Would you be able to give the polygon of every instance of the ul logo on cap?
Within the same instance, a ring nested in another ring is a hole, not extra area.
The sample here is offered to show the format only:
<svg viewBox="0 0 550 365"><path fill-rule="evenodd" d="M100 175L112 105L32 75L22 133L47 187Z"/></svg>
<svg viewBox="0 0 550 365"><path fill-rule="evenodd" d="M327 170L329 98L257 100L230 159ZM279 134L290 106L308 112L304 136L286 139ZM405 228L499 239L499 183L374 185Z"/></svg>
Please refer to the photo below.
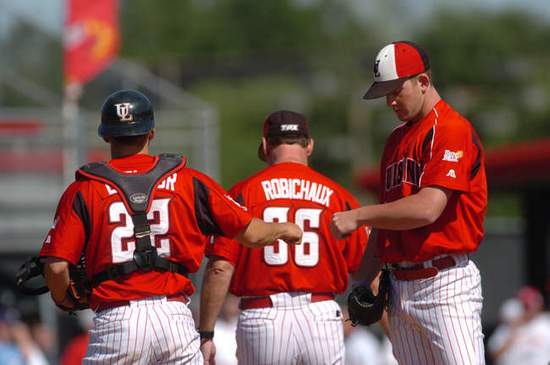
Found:
<svg viewBox="0 0 550 365"><path fill-rule="evenodd" d="M117 114L119 117L121 122L122 121L132 121L133 117L130 113L130 103L118 103L120 104L115 104L117 110Z"/></svg>
<svg viewBox="0 0 550 365"><path fill-rule="evenodd" d="M377 59L375 62L374 66L374 70L373 70L375 78L376 77L380 77L379 67L380 59Z"/></svg>

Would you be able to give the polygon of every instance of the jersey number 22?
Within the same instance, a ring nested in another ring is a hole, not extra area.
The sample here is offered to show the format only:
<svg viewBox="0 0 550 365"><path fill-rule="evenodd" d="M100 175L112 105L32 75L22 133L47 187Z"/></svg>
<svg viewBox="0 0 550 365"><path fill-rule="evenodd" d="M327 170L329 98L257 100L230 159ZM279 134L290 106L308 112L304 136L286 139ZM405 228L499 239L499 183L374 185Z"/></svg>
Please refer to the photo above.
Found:
<svg viewBox="0 0 550 365"><path fill-rule="evenodd" d="M112 232L111 236L112 258L114 263L126 262L132 260L135 248L134 233L134 226L131 217L122 202L115 202L109 206L109 223L120 223ZM151 229L151 242L156 245L158 254L161 255L170 255L170 246L169 239L165 236L169 228L169 212L168 208L170 199L154 199L147 215Z"/></svg>

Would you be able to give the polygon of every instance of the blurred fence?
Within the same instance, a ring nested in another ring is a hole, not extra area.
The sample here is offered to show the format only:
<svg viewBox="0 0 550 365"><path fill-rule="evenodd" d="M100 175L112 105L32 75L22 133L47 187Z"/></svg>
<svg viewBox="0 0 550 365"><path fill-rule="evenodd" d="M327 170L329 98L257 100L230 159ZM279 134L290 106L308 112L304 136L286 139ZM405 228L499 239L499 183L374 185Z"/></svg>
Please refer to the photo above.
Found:
<svg viewBox="0 0 550 365"><path fill-rule="evenodd" d="M56 205L65 186L63 176L64 160L67 150L75 147L83 151L84 161L105 160L109 158L107 144L97 136L97 128L99 120L99 112L80 111L79 116L82 127L75 140L69 139L65 136L61 109L43 108L45 109L0 109L0 192L0 252L9 253L25 252L36 253L40 247L42 239L51 224ZM157 133L151 147L153 153L169 152L174 153L182 153L187 156L189 165L202 171L216 178L218 173L217 159L218 151L218 132L217 117L213 109L164 107L155 109Z"/></svg>
<svg viewBox="0 0 550 365"><path fill-rule="evenodd" d="M151 146L151 153L178 153L187 156L187 165L208 174L215 179L219 179L219 131L217 111L213 106L185 92L169 81L156 76L142 66L128 61L119 59L94 82L86 86L86 91L81 100L81 107L61 105L61 98L12 70L0 78L0 83L13 88L31 102L45 106L36 108L10 108L0 104L0 305L17 307L24 316L37 315L48 327L57 330L57 350L61 349L71 336L69 316L60 316L47 295L36 297L23 296L15 290L15 271L29 256L38 254L44 237L51 226L57 203L67 184L72 181L75 168L81 163L110 159L108 146L97 134L101 103L110 92L125 88L137 89L144 92L153 102L157 132Z"/></svg>

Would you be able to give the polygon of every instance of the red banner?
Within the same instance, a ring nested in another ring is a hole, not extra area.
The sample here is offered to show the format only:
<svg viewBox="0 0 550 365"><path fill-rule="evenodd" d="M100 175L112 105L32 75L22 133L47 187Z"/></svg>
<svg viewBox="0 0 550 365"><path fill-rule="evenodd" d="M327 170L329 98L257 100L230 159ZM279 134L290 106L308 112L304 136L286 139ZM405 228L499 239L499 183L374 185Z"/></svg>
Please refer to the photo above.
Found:
<svg viewBox="0 0 550 365"><path fill-rule="evenodd" d="M64 75L66 84L81 84L85 83L93 78L110 64L116 56L119 47L120 39L118 27L118 0L66 0L66 17L64 29Z"/></svg>

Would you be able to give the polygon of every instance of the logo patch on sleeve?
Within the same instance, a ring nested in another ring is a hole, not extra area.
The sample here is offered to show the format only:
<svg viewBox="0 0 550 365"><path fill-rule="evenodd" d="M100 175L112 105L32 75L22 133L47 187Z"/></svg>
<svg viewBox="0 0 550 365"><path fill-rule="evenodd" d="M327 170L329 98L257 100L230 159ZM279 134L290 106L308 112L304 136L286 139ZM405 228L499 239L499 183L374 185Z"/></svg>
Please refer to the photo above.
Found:
<svg viewBox="0 0 550 365"><path fill-rule="evenodd" d="M442 159L444 161L454 162L458 162L459 159L463 157L463 151L460 150L455 152L449 150L445 150L444 155Z"/></svg>
<svg viewBox="0 0 550 365"><path fill-rule="evenodd" d="M456 174L454 169L450 169L447 174L446 176L448 177L455 178L456 178Z"/></svg>

